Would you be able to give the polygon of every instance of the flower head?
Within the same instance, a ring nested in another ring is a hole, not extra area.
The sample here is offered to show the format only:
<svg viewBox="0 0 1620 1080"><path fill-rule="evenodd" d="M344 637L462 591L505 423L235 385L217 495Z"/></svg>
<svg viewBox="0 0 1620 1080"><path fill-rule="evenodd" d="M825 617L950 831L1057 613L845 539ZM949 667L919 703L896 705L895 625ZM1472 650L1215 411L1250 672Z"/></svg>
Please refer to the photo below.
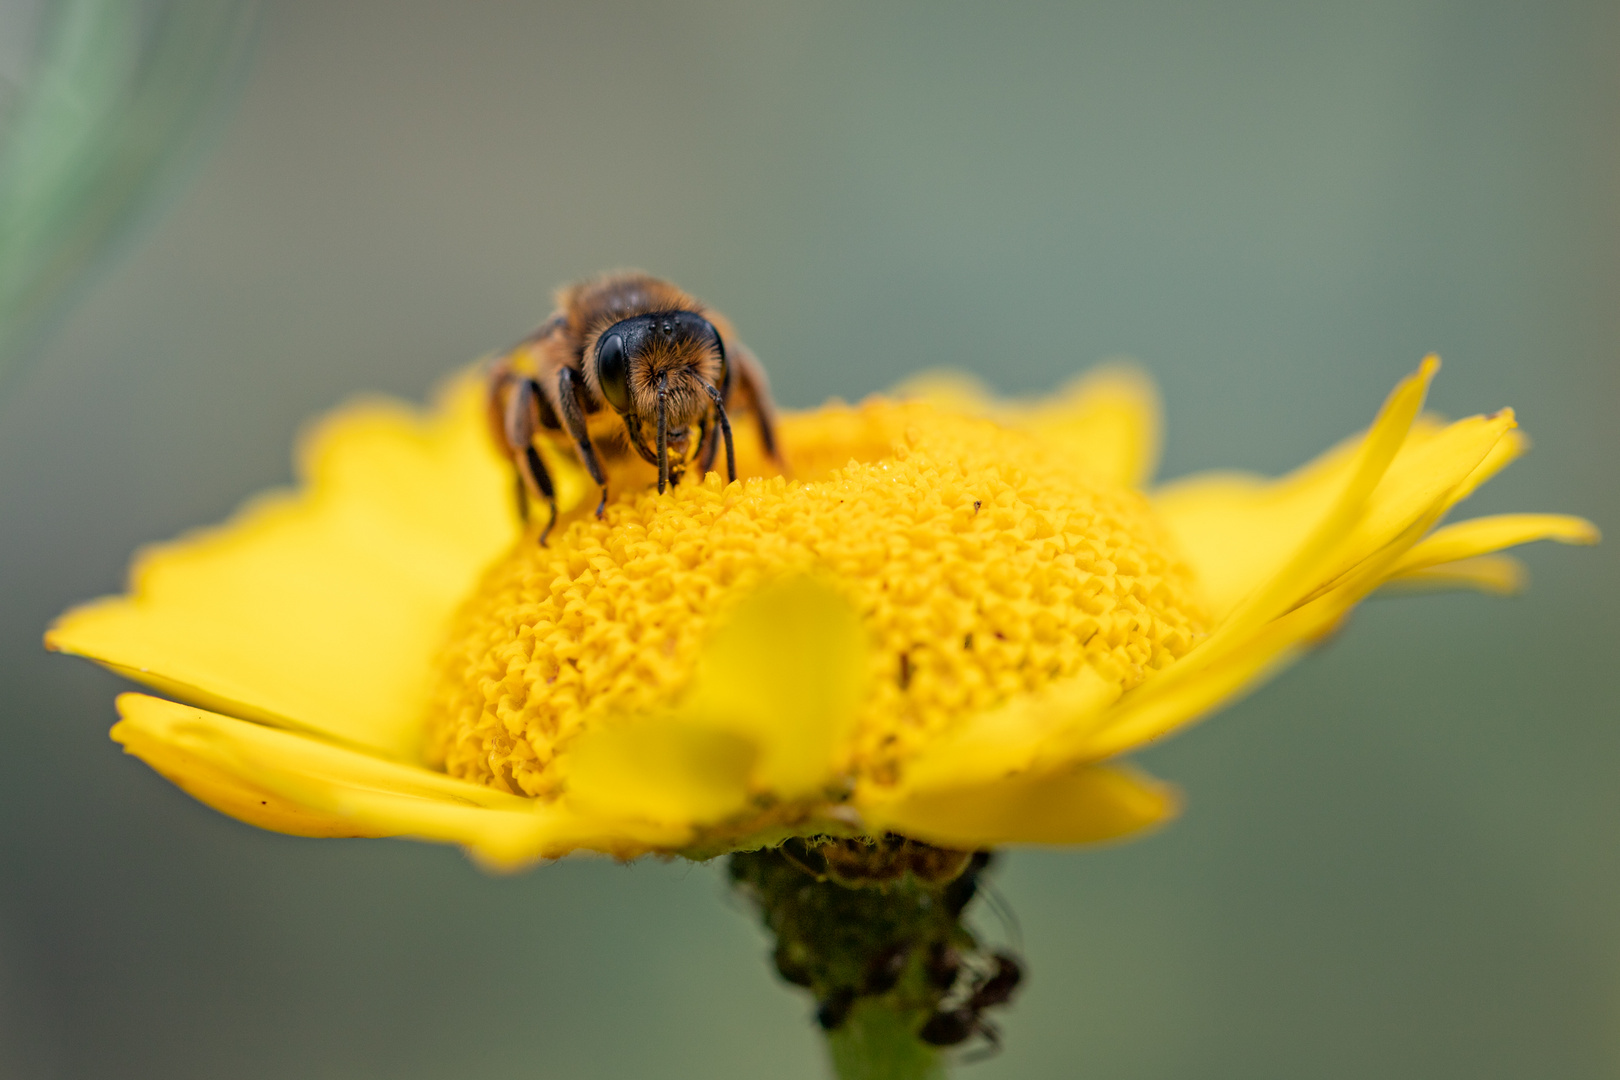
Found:
<svg viewBox="0 0 1620 1080"><path fill-rule="evenodd" d="M1513 588L1519 574L1498 549L1540 537L1590 543L1597 534L1584 520L1554 515L1504 515L1435 528L1446 511L1524 450L1510 411L1444 424L1419 415L1433 359L1393 392L1371 429L1280 481L1213 473L1144 493L1158 425L1151 388L1130 372L1100 371L1046 403L999 403L965 380L929 379L854 407L836 404L782 420L791 479L741 443L737 484L709 478L654 495L635 463L613 481L620 494L600 521L587 514L584 479L556 462L564 521L545 548L521 531L511 504L511 479L487 438L476 380L458 379L428 414L385 402L349 406L324 422L306 444L302 487L252 502L228 525L146 551L133 567L131 593L67 612L46 637L49 647L92 657L179 700L123 694L114 739L202 801L254 825L307 836L401 835L462 843L494 863L515 864L585 848L626 856L652 851L707 855L802 836L904 835L959 850L1013 842L1072 843L1128 835L1174 812L1173 792L1113 759L1219 708L1332 629L1379 586Z"/></svg>

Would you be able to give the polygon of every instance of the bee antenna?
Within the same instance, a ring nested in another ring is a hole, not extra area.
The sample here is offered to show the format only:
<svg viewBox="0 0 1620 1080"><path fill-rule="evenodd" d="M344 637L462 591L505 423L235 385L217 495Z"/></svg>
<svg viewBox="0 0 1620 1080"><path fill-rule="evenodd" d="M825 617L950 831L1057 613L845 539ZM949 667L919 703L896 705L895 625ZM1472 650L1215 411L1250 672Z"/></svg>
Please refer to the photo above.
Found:
<svg viewBox="0 0 1620 1080"><path fill-rule="evenodd" d="M667 390L668 372L660 376L658 391L657 449L659 474L658 481L658 492L663 495L669 485L670 474L668 456Z"/></svg>
<svg viewBox="0 0 1620 1080"><path fill-rule="evenodd" d="M731 428L723 402L723 396L719 390L707 382L703 382L702 385L712 400L721 435L724 441L726 452L728 482L734 482L737 478L733 438Z"/></svg>

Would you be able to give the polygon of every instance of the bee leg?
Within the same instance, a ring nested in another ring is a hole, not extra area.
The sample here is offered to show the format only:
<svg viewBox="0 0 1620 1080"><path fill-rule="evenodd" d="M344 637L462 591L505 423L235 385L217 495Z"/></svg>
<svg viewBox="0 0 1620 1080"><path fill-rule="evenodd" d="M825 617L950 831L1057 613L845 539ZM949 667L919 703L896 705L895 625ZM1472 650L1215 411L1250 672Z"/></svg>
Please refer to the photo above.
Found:
<svg viewBox="0 0 1620 1080"><path fill-rule="evenodd" d="M525 526L529 524L530 514L528 491L526 480L520 469L515 475L515 501L521 523Z"/></svg>
<svg viewBox="0 0 1620 1080"><path fill-rule="evenodd" d="M658 403L657 428L658 484L658 493L663 494L670 481L668 453L667 394L667 372L660 380L657 397Z"/></svg>
<svg viewBox="0 0 1620 1080"><path fill-rule="evenodd" d="M735 388L755 417L762 445L768 457L779 465L783 464L775 433L775 410L770 396L768 380L763 368L750 350L740 343L734 343L728 350L728 357L735 370Z"/></svg>
<svg viewBox="0 0 1620 1080"><path fill-rule="evenodd" d="M519 514L526 525L529 519L529 499L531 494L544 500L550 508L550 517L539 538L540 545L545 546L550 532L557 519L557 507L552 481L533 442L541 415L541 389L534 379L512 379L514 385L507 401L501 429L504 442L517 467Z"/></svg>
<svg viewBox="0 0 1620 1080"><path fill-rule="evenodd" d="M599 485L601 496L595 515L599 518L603 516L608 496L607 484L603 470L590 439L581 399L585 389L581 375L571 367L563 366L558 375L558 401L562 423L575 443L579 455L592 478Z"/></svg>
<svg viewBox="0 0 1620 1080"><path fill-rule="evenodd" d="M728 482L734 482L737 478L733 436L720 391L708 384L703 383L712 400L713 409L720 435L724 442L726 451ZM712 462L715 450L715 444L712 440L706 454L705 471Z"/></svg>
<svg viewBox="0 0 1620 1080"><path fill-rule="evenodd" d="M526 480L532 481L541 493L549 508L549 519L539 535L539 546L546 546L549 535L556 524L558 516L558 508L551 479L536 448L532 444L526 448L522 470ZM525 511L525 522L528 517Z"/></svg>
<svg viewBox="0 0 1620 1080"><path fill-rule="evenodd" d="M710 414L705 413L699 420L698 449L695 459L699 474L705 476L712 468L718 445L718 428L712 421Z"/></svg>
<svg viewBox="0 0 1620 1080"><path fill-rule="evenodd" d="M656 467L658 463L656 453L647 446L640 424L639 416L633 412L625 413L623 418L629 443L643 460Z"/></svg>

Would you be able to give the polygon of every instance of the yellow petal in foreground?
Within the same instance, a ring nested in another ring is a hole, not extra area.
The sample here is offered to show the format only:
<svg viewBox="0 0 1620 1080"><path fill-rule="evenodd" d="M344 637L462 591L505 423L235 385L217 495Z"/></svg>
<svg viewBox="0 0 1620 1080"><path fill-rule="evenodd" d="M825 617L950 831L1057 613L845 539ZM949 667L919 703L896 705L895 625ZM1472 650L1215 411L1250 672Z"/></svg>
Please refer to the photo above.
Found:
<svg viewBox="0 0 1620 1080"><path fill-rule="evenodd" d="M114 738L201 801L259 827L310 836L404 836L462 844L492 865L512 866L577 850L710 854L798 835L877 836L889 830L955 848L1114 839L1166 820L1178 803L1168 788L1109 760L1226 705L1327 635L1374 589L1463 586L1506 592L1519 573L1500 549L1539 538L1589 544L1598 535L1586 521L1560 515L1502 515L1436 528L1445 513L1525 450L1510 410L1446 424L1420 416L1433 359L1395 389L1369 430L1280 481L1213 473L1142 494L1159 438L1156 398L1142 376L1116 369L1088 377L1048 402L1001 403L963 379L922 378L888 399L783 417L781 430L794 478L779 477L748 436L738 442L741 481L727 486L715 474L655 495L636 465L613 477L614 498L600 522L583 513L579 470L556 462L566 515L545 549L518 533L508 473L489 445L476 378L461 379L430 414L371 403L336 414L309 441L300 490L259 500L225 527L151 550L135 564L131 593L70 612L47 635L50 647L89 656L192 704L125 694Z"/></svg>
<svg viewBox="0 0 1620 1080"><path fill-rule="evenodd" d="M117 700L122 719L112 732L113 738L202 802L249 823L275 831L308 836L400 836L460 843L496 866L514 866L581 848L617 853L681 844L687 837L685 830L639 827L629 830L618 820L611 831L571 810L505 794L419 766L395 762L305 735L240 720L140 694L127 693Z"/></svg>
<svg viewBox="0 0 1620 1080"><path fill-rule="evenodd" d="M1114 840L1162 822L1175 814L1180 801L1172 789L1131 769L1114 766L1079 766L1053 772L1016 774L999 780L915 793L873 809L869 816L874 831L889 830L944 846L961 849L986 848L1008 843L1065 845Z"/></svg>
<svg viewBox="0 0 1620 1080"><path fill-rule="evenodd" d="M708 825L745 814L752 796L783 802L819 796L843 768L869 665L866 636L852 607L828 584L804 578L778 582L745 598L703 646L691 688L673 708L601 725L582 733L567 753L567 801L600 814L625 814L668 823Z"/></svg>

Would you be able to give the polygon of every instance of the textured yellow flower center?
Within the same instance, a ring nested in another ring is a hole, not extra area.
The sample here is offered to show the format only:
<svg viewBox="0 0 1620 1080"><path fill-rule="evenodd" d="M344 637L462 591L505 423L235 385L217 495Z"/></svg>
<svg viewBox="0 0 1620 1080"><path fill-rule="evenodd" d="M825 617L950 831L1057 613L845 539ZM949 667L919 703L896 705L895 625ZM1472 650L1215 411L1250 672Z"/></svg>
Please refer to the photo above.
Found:
<svg viewBox="0 0 1620 1080"><path fill-rule="evenodd" d="M606 718L669 705L690 681L703 639L735 600L767 581L798 572L820 572L845 591L873 636L871 687L856 728L855 769L878 783L894 779L910 752L960 717L1089 667L1126 690L1186 653L1204 626L1190 580L1141 495L1080 476L1059 450L1028 433L920 403L876 400L783 418L782 435L796 479L758 476L767 466L746 451L740 465L755 476L726 487L715 474L661 496L643 490L611 504L605 520L576 520L541 548L528 536L489 572L460 615L440 663L427 730L429 760L452 774L527 795L555 795L562 782L554 763L573 736Z"/></svg>

